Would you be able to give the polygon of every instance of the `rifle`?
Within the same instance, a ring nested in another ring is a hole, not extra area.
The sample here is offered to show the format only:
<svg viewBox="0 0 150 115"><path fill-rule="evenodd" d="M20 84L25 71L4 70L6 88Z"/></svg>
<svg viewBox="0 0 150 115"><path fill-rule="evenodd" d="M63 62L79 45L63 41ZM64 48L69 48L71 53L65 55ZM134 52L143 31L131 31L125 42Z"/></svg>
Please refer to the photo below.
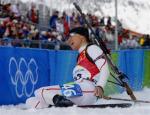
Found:
<svg viewBox="0 0 150 115"><path fill-rule="evenodd" d="M98 36L96 34L89 23L88 22L85 17L85 15L82 11L78 4L75 2L73 4L75 7L79 12L85 23L88 27L93 35L94 35L94 39L91 40L92 42L96 44L101 48L108 63L111 69L114 73L116 76L116 78L111 72L111 76L116 80L116 82L110 81L109 82L113 83L122 87L126 89L127 94L129 95L132 100L136 100L136 99L135 95L134 95L132 90L129 86L127 82L126 83L125 78L129 79L128 78L122 71L121 73L115 64L114 65L111 59L111 55L105 44L102 39Z"/></svg>

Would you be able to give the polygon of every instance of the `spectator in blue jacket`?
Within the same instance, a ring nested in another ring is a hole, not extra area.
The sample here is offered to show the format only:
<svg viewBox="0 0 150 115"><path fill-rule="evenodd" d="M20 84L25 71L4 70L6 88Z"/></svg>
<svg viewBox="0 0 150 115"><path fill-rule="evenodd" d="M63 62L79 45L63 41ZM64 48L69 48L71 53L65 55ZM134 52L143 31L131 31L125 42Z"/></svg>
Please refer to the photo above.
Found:
<svg viewBox="0 0 150 115"><path fill-rule="evenodd" d="M51 17L49 22L50 28L55 29L56 29L56 20L57 22L59 12L57 11L55 11Z"/></svg>

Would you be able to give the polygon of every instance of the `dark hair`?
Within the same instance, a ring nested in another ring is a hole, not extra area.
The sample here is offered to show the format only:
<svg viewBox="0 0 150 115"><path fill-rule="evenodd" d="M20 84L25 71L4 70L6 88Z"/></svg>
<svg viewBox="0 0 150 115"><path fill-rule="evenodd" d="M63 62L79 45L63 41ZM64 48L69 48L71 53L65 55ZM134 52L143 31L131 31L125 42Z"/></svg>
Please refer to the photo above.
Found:
<svg viewBox="0 0 150 115"><path fill-rule="evenodd" d="M69 35L74 34L78 34L84 36L86 38L87 42L90 42L89 33L88 28L82 27L75 27L77 28L72 28L74 29L70 30Z"/></svg>

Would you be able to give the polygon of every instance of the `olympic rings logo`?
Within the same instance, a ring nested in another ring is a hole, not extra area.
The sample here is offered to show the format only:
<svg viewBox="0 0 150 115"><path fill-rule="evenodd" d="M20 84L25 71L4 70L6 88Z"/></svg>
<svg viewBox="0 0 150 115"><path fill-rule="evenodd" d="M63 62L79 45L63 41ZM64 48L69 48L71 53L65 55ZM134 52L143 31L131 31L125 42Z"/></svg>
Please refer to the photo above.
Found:
<svg viewBox="0 0 150 115"><path fill-rule="evenodd" d="M22 57L18 60L15 59L15 57L11 57L9 61L9 76L10 74L12 84L15 86L16 95L20 98L23 96L25 96L29 97L33 94L35 85L37 83L38 79L38 67L36 62L32 57L28 63L23 57L22 59ZM29 88L30 85L30 90Z"/></svg>

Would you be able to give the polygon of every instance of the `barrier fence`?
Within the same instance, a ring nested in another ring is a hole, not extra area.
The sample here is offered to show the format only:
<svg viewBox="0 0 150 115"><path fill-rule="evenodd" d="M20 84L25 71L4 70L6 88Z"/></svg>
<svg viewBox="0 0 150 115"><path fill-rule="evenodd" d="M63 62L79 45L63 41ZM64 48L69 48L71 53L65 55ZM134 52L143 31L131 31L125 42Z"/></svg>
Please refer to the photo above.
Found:
<svg viewBox="0 0 150 115"><path fill-rule="evenodd" d="M43 86L61 84L73 81L72 76L72 72L74 67L76 63L76 58L78 54L76 51L62 50L49 50L43 49L23 48L1 47L0 48L0 84L0 105L2 105L24 103L27 98L34 95L33 93L35 89L36 89ZM147 50L140 49L136 50L126 50L116 51L112 53L112 56L113 60L117 65L120 69L122 71L126 73L129 77L129 83L133 90L140 90L144 87L146 86L150 86L150 70L149 72L150 64L150 50ZM107 95L112 93L123 92L122 88L113 85L107 82L107 86L105 88L105 92Z"/></svg>
<svg viewBox="0 0 150 115"><path fill-rule="evenodd" d="M53 41L45 40L38 40L22 39L14 39L9 37L5 37L7 38L0 39L0 45L4 46L15 47L20 47L35 48L46 49L61 50L69 50L71 49L69 45L62 41L57 40L57 39Z"/></svg>

